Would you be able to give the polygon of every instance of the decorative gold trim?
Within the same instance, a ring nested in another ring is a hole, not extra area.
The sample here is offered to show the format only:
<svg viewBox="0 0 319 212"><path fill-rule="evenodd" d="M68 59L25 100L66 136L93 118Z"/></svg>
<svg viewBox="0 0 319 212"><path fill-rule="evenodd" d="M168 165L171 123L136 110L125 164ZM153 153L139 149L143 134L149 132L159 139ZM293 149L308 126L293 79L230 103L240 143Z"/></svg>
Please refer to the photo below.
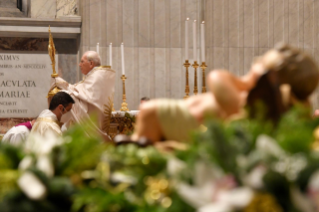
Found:
<svg viewBox="0 0 319 212"><path fill-rule="evenodd" d="M113 97L108 96L110 97L108 97L109 101L108 104L104 104L104 113L103 128L102 126L103 131L107 133L108 134L109 134L110 128L111 119L112 113Z"/></svg>
<svg viewBox="0 0 319 212"><path fill-rule="evenodd" d="M33 128L32 131L38 131L39 125L40 124L36 122L46 122L53 123L57 124L60 129L62 125L61 123L50 118L38 117L40 118L37 118ZM60 133L59 131L58 133Z"/></svg>
<svg viewBox="0 0 319 212"><path fill-rule="evenodd" d="M36 119L36 123L37 121L42 122L40 121L47 122L51 122L52 123L53 122L60 126L61 126L61 123L59 121L51 119L51 118L40 117Z"/></svg>
<svg viewBox="0 0 319 212"><path fill-rule="evenodd" d="M100 66L97 68L106 68L108 72L109 71L116 73L115 72L115 71L111 69L111 66Z"/></svg>
<svg viewBox="0 0 319 212"><path fill-rule="evenodd" d="M185 94L184 99L187 99L189 96L190 91L189 86L189 76L188 69L190 66L191 65L188 60L185 60L185 63L183 64L186 69L186 79Z"/></svg>
<svg viewBox="0 0 319 212"><path fill-rule="evenodd" d="M194 61L194 64L192 66L194 69L194 73L195 71L194 76L194 95L197 95L198 94L197 79L197 69L199 66L197 62L198 61Z"/></svg>
<svg viewBox="0 0 319 212"><path fill-rule="evenodd" d="M53 97L54 95L61 91L62 90L57 87L55 87L51 90L50 90L47 96L47 98Z"/></svg>
<svg viewBox="0 0 319 212"><path fill-rule="evenodd" d="M107 65L101 65L103 66L99 66L99 68L111 68L111 66Z"/></svg>

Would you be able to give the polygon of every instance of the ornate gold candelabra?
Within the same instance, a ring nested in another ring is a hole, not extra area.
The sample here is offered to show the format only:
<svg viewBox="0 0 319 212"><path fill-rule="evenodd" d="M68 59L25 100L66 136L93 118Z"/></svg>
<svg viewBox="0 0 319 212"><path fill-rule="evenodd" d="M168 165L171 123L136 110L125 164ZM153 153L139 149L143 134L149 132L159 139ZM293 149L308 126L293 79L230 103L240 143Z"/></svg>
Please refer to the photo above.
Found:
<svg viewBox="0 0 319 212"><path fill-rule="evenodd" d="M198 61L194 61L194 64L192 66L194 69L194 93L196 96L198 92L197 83L197 69L199 66L197 62Z"/></svg>
<svg viewBox="0 0 319 212"><path fill-rule="evenodd" d="M128 104L126 102L125 85L125 80L128 79L124 76L126 75L122 75L121 79L123 82L123 95L122 99L123 97L123 102L122 102L120 111L129 111L128 106Z"/></svg>
<svg viewBox="0 0 319 212"><path fill-rule="evenodd" d="M185 60L185 63L183 64L186 69L186 81L185 94L184 99L187 99L189 96L190 89L189 88L189 74L188 69L190 66L191 65L188 60Z"/></svg>
<svg viewBox="0 0 319 212"><path fill-rule="evenodd" d="M202 93L205 93L206 91L206 83L205 85L206 81L206 77L205 70L207 67L206 63L204 62L203 61L200 67L202 70L202 76L203 74L202 79Z"/></svg>

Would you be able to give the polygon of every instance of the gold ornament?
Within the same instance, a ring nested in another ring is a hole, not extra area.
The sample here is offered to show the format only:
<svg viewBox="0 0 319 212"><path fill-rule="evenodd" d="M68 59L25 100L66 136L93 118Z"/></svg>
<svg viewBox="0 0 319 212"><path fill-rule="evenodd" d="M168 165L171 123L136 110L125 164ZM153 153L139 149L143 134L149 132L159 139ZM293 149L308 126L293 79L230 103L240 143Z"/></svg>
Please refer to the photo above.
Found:
<svg viewBox="0 0 319 212"><path fill-rule="evenodd" d="M185 94L184 99L187 99L189 96L190 91L189 86L189 74L188 69L190 66L191 65L188 60L185 60L184 66L186 69L186 79Z"/></svg>
<svg viewBox="0 0 319 212"><path fill-rule="evenodd" d="M206 66L205 62L202 62L202 65L200 67L202 70L202 93L205 93L206 91L206 76L205 69L207 68L207 64Z"/></svg>
<svg viewBox="0 0 319 212"><path fill-rule="evenodd" d="M53 74L51 74L51 77L55 78L59 76L58 75L56 72L55 67L55 55L56 51L53 39L50 28L50 25L49 27L49 38L48 53L50 57L52 64L51 64L53 72ZM47 94L48 102L50 103L53 96L57 93L61 91L61 88L60 90L57 86L55 87L49 91L48 96Z"/></svg>
<svg viewBox="0 0 319 212"><path fill-rule="evenodd" d="M108 135L110 131L110 126L112 115L113 99L113 97L109 97L109 104L104 104L104 115L103 128L102 126L103 131L107 133Z"/></svg>
<svg viewBox="0 0 319 212"><path fill-rule="evenodd" d="M55 65L55 55L56 51L54 43L52 33L51 35L50 25L49 27L49 39L48 52L51 59L52 65L51 63L52 67L53 73L51 76L54 78L58 76L57 72L56 74Z"/></svg>
<svg viewBox="0 0 319 212"><path fill-rule="evenodd" d="M146 200L149 204L154 204L158 203L161 204L162 207L167 208L171 206L172 202L171 198L167 195L169 195L169 183L167 179L161 178L160 179L151 177L147 177L145 181L145 184L148 186L144 194L144 196Z"/></svg>
<svg viewBox="0 0 319 212"><path fill-rule="evenodd" d="M128 79L124 76L126 75L122 75L121 80L123 81L122 85L123 83L123 92L122 101L124 102L122 102L120 111L125 111L125 112L129 111L128 106L127 102L126 104L126 99L125 84L125 80Z"/></svg>
<svg viewBox="0 0 319 212"><path fill-rule="evenodd" d="M193 90L194 95L197 95L198 94L197 79L197 69L199 66L196 60L195 62L194 60L194 64L192 66L194 69L194 92Z"/></svg>

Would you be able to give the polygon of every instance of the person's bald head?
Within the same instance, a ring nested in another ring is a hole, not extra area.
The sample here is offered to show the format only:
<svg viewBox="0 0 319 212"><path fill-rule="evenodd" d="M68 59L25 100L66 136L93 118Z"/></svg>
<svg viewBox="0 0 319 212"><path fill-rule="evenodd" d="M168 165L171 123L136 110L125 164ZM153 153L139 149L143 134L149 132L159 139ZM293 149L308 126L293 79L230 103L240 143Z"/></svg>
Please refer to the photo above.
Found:
<svg viewBox="0 0 319 212"><path fill-rule="evenodd" d="M95 67L98 66L100 66L101 62L100 57L98 53L94 51L89 51L85 52L81 59L81 61L79 65L81 70L82 74L86 75L87 74Z"/></svg>

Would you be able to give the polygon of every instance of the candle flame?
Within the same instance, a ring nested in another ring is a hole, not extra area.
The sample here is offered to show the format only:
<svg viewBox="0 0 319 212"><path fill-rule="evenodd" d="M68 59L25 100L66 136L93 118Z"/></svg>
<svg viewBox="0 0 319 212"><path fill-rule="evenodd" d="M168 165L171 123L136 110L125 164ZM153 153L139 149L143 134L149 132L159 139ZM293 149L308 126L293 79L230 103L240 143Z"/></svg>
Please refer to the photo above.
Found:
<svg viewBox="0 0 319 212"><path fill-rule="evenodd" d="M123 41L121 44L122 45L124 45Z"/></svg>
<svg viewBox="0 0 319 212"><path fill-rule="evenodd" d="M188 21L189 21L189 18L185 19Z"/></svg>
<svg viewBox="0 0 319 212"><path fill-rule="evenodd" d="M202 24L206 23L204 22L206 21L202 21Z"/></svg>
<svg viewBox="0 0 319 212"><path fill-rule="evenodd" d="M196 20L193 21L196 22Z"/></svg>
<svg viewBox="0 0 319 212"><path fill-rule="evenodd" d="M112 43L109 44L112 45Z"/></svg>

